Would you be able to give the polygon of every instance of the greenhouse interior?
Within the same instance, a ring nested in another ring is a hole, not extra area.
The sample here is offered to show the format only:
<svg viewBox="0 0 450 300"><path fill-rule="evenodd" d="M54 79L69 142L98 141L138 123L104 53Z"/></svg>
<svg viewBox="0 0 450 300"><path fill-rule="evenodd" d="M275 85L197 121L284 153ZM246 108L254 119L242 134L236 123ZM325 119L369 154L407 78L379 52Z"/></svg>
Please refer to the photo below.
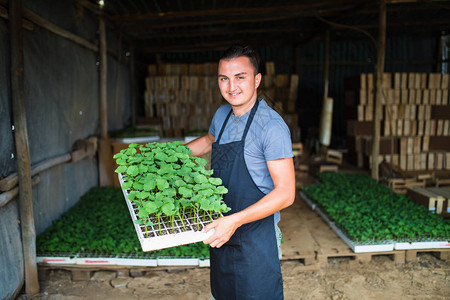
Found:
<svg viewBox="0 0 450 300"><path fill-rule="evenodd" d="M0 0L0 299L42 300L111 299L271 299L450 299L450 0L288 0L284 1L78 0Z"/></svg>

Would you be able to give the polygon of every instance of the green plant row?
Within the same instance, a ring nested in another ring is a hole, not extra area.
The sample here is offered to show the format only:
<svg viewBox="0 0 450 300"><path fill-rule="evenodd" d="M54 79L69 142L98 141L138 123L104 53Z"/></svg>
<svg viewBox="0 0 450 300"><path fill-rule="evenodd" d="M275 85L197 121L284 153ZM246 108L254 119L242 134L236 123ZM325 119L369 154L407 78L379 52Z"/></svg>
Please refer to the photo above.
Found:
<svg viewBox="0 0 450 300"><path fill-rule="evenodd" d="M137 223L145 226L147 232L147 226L157 225L150 221L150 215L156 218L161 233L161 217L166 216L169 220L173 229L174 217L179 216L184 227L183 219L186 215L195 216L199 223L200 216L205 215L205 212L214 213L224 213L230 210L223 201L223 195L229 191L223 186L220 178L211 177L213 170L205 170L206 159L191 156L192 151L180 142L176 141L169 143L162 143L154 142L141 145L134 143L113 156L118 166L115 172L122 174L124 182L122 188L129 191L128 199L138 206L138 218Z"/></svg>
<svg viewBox="0 0 450 300"><path fill-rule="evenodd" d="M399 242L431 241L446 240L450 239L450 222L446 221L441 215L434 214L423 206L415 203L404 195L395 193L390 189L365 174L321 173L318 176L321 183L302 187L303 192L319 206L335 224L339 227L355 242L381 241L392 240Z"/></svg>
<svg viewBox="0 0 450 300"><path fill-rule="evenodd" d="M169 248L146 253L142 251L133 225L130 221L129 211L123 197L122 191L118 188L110 187L95 187L82 196L80 201L58 219L44 232L37 237L36 242L37 253L41 255L45 253L66 253L71 256L80 253L95 255L115 255L140 258L173 257L184 257L205 258L209 257L209 246L202 243L198 243Z"/></svg>

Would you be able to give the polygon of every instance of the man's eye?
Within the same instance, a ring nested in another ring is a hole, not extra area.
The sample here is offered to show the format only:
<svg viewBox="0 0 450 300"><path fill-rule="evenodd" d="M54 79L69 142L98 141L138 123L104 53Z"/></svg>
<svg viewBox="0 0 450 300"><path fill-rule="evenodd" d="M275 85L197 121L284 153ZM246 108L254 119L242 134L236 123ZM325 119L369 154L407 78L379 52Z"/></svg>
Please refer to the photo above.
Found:
<svg viewBox="0 0 450 300"><path fill-rule="evenodd" d="M222 81L226 81L228 79L226 78L221 78L218 80Z"/></svg>

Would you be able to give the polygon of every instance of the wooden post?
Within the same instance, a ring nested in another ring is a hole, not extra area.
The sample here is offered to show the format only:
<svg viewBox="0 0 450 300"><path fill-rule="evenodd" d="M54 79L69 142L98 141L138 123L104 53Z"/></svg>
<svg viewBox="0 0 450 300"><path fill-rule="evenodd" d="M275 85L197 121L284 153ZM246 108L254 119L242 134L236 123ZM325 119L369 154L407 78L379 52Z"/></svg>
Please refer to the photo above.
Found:
<svg viewBox="0 0 450 300"><path fill-rule="evenodd" d="M380 0L379 15L379 37L377 51L376 80L375 85L376 91L374 105L373 130L372 157L372 165L371 172L372 178L378 180L379 176L379 164L378 160L379 152L380 134L381 110L383 80L385 57L386 33L386 4L385 0Z"/></svg>
<svg viewBox="0 0 450 300"><path fill-rule="evenodd" d="M28 139L26 116L24 101L24 88L23 75L24 71L23 58L22 6L22 0L9 1L9 8L11 55L11 88L13 117L15 129L14 132L17 157L17 162L19 181L19 206L23 253L24 258L25 290L26 294L33 295L39 293L39 286L36 259L36 237L33 213L31 169Z"/></svg>
<svg viewBox="0 0 450 300"><path fill-rule="evenodd" d="M100 53L99 88L100 89L99 96L99 110L100 128L99 151L98 156L99 154L99 182L100 186L108 186L113 185L113 155L111 149L111 142L108 138L107 106L107 52L106 35L105 20L100 15L99 22L99 49Z"/></svg>
<svg viewBox="0 0 450 300"><path fill-rule="evenodd" d="M100 98L100 105L99 109L100 117L101 139L108 139L107 110L107 51L106 38L105 21L101 16L99 19L99 40L100 62L100 75L99 73L100 81L100 90L99 94Z"/></svg>
<svg viewBox="0 0 450 300"><path fill-rule="evenodd" d="M323 82L324 88L322 106L322 112L321 116L322 119L320 125L320 139L322 142L322 137L326 135L323 131L327 128L332 128L324 120L326 117L330 123L332 119L327 118L326 110L329 109L328 105L330 100L328 99L329 81L329 69L330 61L329 63L330 51L330 32L328 28L325 33L324 44L324 51L323 74ZM321 143L320 150L321 154L326 154L327 149L330 144L326 144ZM331 133L327 133L329 134L331 140Z"/></svg>
<svg viewBox="0 0 450 300"><path fill-rule="evenodd" d="M323 78L324 88L323 103L326 103L325 102L328 97L329 83L329 79L330 51L330 31L328 28L325 33L324 48L324 63Z"/></svg>

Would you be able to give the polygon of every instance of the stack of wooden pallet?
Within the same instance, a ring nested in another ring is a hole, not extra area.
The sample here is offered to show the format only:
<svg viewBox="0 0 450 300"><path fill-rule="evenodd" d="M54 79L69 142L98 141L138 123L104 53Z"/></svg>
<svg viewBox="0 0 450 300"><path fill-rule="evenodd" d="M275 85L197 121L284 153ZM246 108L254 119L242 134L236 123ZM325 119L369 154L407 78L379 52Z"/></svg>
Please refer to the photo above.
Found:
<svg viewBox="0 0 450 300"><path fill-rule="evenodd" d="M449 94L450 78L449 74L429 73L385 73L384 80L382 106L381 134L378 162L384 161L391 162L406 171L423 171L450 170L450 115ZM361 74L357 77L349 78L346 82L346 101L348 116L347 133L348 131L349 158L360 167L370 167L372 146L372 130L374 91L373 74Z"/></svg>
<svg viewBox="0 0 450 300"><path fill-rule="evenodd" d="M153 64L148 66L148 77L146 77L145 106L145 117L150 118L159 118L162 123L163 132L165 137L180 137L195 133L206 133L214 113L219 106L226 103L220 93L217 83L217 63L200 63L198 64ZM266 74L264 74L262 84L258 91L259 97L263 98L282 115L289 127L294 142L300 142L300 129L298 125L298 116L296 112L296 105L298 86L298 75L275 74L275 64L269 61L266 65Z"/></svg>
<svg viewBox="0 0 450 300"><path fill-rule="evenodd" d="M145 116L149 118L153 118L157 117L161 119L164 135L166 137L179 137L187 135L195 131L206 132L208 128L213 115L217 108L224 103L217 86L217 63L203 63L201 64L161 64L148 66L148 76L146 80L145 103Z"/></svg>
<svg viewBox="0 0 450 300"><path fill-rule="evenodd" d="M411 197L411 200L424 206L431 211L437 214L443 215L445 217L450 217L450 187L430 187L428 188L418 187L407 188L407 195Z"/></svg>
<svg viewBox="0 0 450 300"><path fill-rule="evenodd" d="M290 130L293 142L300 142L301 133L299 123L298 114L296 110L296 106L298 94L299 77L295 74L276 74L274 62L266 62L265 66L266 72L263 77L261 86L258 91L258 96L265 99L271 107L272 106L283 117Z"/></svg>

